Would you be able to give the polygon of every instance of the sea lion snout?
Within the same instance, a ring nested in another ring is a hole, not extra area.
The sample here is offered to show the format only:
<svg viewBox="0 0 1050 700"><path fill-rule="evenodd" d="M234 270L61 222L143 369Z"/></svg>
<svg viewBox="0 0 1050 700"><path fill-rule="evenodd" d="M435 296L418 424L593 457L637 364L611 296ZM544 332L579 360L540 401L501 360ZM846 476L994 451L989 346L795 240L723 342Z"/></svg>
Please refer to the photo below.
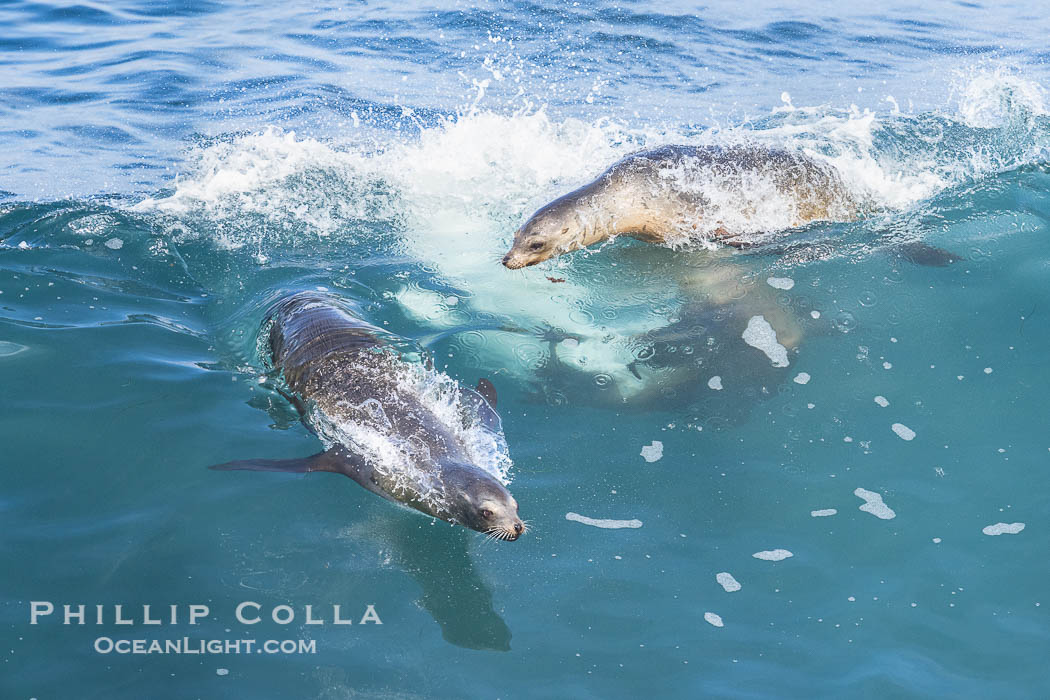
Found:
<svg viewBox="0 0 1050 700"><path fill-rule="evenodd" d="M512 249L502 259L502 264L509 269L518 269L537 264L543 260L532 258L526 258L521 254Z"/></svg>
<svg viewBox="0 0 1050 700"><path fill-rule="evenodd" d="M508 528L503 529L501 534L496 537L508 541L515 541L521 537L526 530L526 526L520 519L515 517L513 524Z"/></svg>
<svg viewBox="0 0 1050 700"><path fill-rule="evenodd" d="M506 512L503 518L497 518L499 522L485 530L490 536L507 541L514 541L520 538L527 530L525 523L518 517L516 513Z"/></svg>

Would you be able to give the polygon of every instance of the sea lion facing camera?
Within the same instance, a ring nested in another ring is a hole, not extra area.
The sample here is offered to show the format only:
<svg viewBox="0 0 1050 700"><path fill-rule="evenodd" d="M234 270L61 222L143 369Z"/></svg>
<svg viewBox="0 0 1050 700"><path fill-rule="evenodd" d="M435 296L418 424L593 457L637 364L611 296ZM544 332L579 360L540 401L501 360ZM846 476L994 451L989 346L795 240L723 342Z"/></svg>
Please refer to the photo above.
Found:
<svg viewBox="0 0 1050 700"><path fill-rule="evenodd" d="M478 392L456 386L450 379L403 358L389 346L399 339L363 321L337 299L314 293L301 293L277 303L269 317L268 342L272 367L280 373L290 398L306 423L330 448L305 459L236 461L212 467L221 470L244 469L299 472L326 471L344 474L376 494L451 523L462 525L499 539L516 540L526 529L517 512L517 503L500 480L479 465L478 441L505 447L498 417L492 408L496 395L488 380L479 381Z"/></svg>

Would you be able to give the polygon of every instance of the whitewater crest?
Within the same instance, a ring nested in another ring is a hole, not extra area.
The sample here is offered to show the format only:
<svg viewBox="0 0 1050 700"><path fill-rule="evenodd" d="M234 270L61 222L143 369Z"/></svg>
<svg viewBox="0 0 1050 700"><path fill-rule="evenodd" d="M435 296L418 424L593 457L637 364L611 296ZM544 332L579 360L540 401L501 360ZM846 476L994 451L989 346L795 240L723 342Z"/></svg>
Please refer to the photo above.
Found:
<svg viewBox="0 0 1050 700"><path fill-rule="evenodd" d="M273 128L202 146L190 154L188 167L167 195L146 199L133 208L176 237L211 237L218 246L234 249L248 246L258 264L281 260L288 249L322 243L312 256L344 265L348 255L395 255L416 263L425 275L390 277L380 294L412 320L441 333L487 318L480 332L486 352L475 359L488 371L510 366L527 373L557 365L576 370L624 400L636 397L663 380L664 370L632 371L640 352L637 339L682 317L700 285L678 280L661 284L618 266L615 277L596 275L598 260L587 251L512 273L498 265L516 229L537 207L587 182L626 154L671 143L701 146L758 145L798 151L835 169L855 198L882 219L902 212L909 221L920 215L925 202L947 188L1036 159L1046 146L1042 90L1021 78L995 88L996 70L973 73L956 92L951 112L922 114L797 106L790 103L744 125L707 130L632 125L609 119L554 118L543 108L526 107L504 114L484 109L484 86L462 113L419 124L414 136L391 131L387 142L350 130L344 139L325 141ZM766 208L768 182L739 182L741 200L754 204L748 224L756 231L783 228L782 214ZM774 343L762 343L775 365L784 366L788 358ZM534 329L557 329L564 339L555 343ZM789 277L765 275L785 294Z"/></svg>

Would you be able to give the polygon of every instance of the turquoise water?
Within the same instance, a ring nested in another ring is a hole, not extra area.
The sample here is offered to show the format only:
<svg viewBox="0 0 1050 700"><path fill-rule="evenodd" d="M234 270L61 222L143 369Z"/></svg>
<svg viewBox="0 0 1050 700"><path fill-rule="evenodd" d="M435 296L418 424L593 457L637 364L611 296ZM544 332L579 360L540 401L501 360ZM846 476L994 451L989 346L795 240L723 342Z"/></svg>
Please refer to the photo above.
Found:
<svg viewBox="0 0 1050 700"><path fill-rule="evenodd" d="M734 697L1040 697L1050 682L1047 579L1047 374L1050 186L1045 13L1039 5L891 4L857 12L829 3L747 5L488 3L420 7L115 3L107 6L13 2L0 9L0 398L0 550L1 696L6 697ZM284 399L265 385L258 338L266 308L283 293L320 288L355 300L369 320L428 349L440 369L465 384L492 379L513 464L511 489L534 530L516 542L497 543L397 507L336 476L211 472L206 466L235 459L307 456L321 447ZM646 145L742 141L799 149L832 163L872 212L858 223L815 225L789 235L803 245L787 255L661 248L623 240L514 273L498 265L518 224L539 205L591 179L619 156ZM182 639L314 640L315 654L98 654L96 639ZM740 324L756 314L796 331L785 369L742 341ZM920 240L963 258L946 268L915 264L901 247ZM179 624L143 625L142 606L178 606ZM263 622L244 626L232 612L244 600L260 603ZM566 513L642 524L609 530L566 519ZM87 625L61 625L61 605L87 604ZM52 601L57 612L30 625L31 601ZM286 603L296 612L292 624L274 624L267 612ZM186 624L189 605L210 607L197 626ZM781 548L794 555L776 562L752 555ZM730 593L715 578L725 571L741 586ZM358 624L370 604L384 624ZM356 624L332 625L333 604ZM114 604L137 621L114 625ZM329 624L305 624L306 605Z"/></svg>

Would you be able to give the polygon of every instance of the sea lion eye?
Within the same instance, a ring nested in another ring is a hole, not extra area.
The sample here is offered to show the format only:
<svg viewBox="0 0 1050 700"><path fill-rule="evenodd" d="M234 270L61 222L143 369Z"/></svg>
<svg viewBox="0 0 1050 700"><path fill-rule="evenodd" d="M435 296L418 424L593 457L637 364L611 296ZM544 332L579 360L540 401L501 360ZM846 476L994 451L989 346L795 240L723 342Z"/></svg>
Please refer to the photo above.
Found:
<svg viewBox="0 0 1050 700"><path fill-rule="evenodd" d="M533 251L537 251L543 248L545 244L542 242L533 242L529 247L529 249Z"/></svg>
<svg viewBox="0 0 1050 700"><path fill-rule="evenodd" d="M486 519L491 519L493 515L492 511L488 509L482 509L481 512L482 517Z"/></svg>

